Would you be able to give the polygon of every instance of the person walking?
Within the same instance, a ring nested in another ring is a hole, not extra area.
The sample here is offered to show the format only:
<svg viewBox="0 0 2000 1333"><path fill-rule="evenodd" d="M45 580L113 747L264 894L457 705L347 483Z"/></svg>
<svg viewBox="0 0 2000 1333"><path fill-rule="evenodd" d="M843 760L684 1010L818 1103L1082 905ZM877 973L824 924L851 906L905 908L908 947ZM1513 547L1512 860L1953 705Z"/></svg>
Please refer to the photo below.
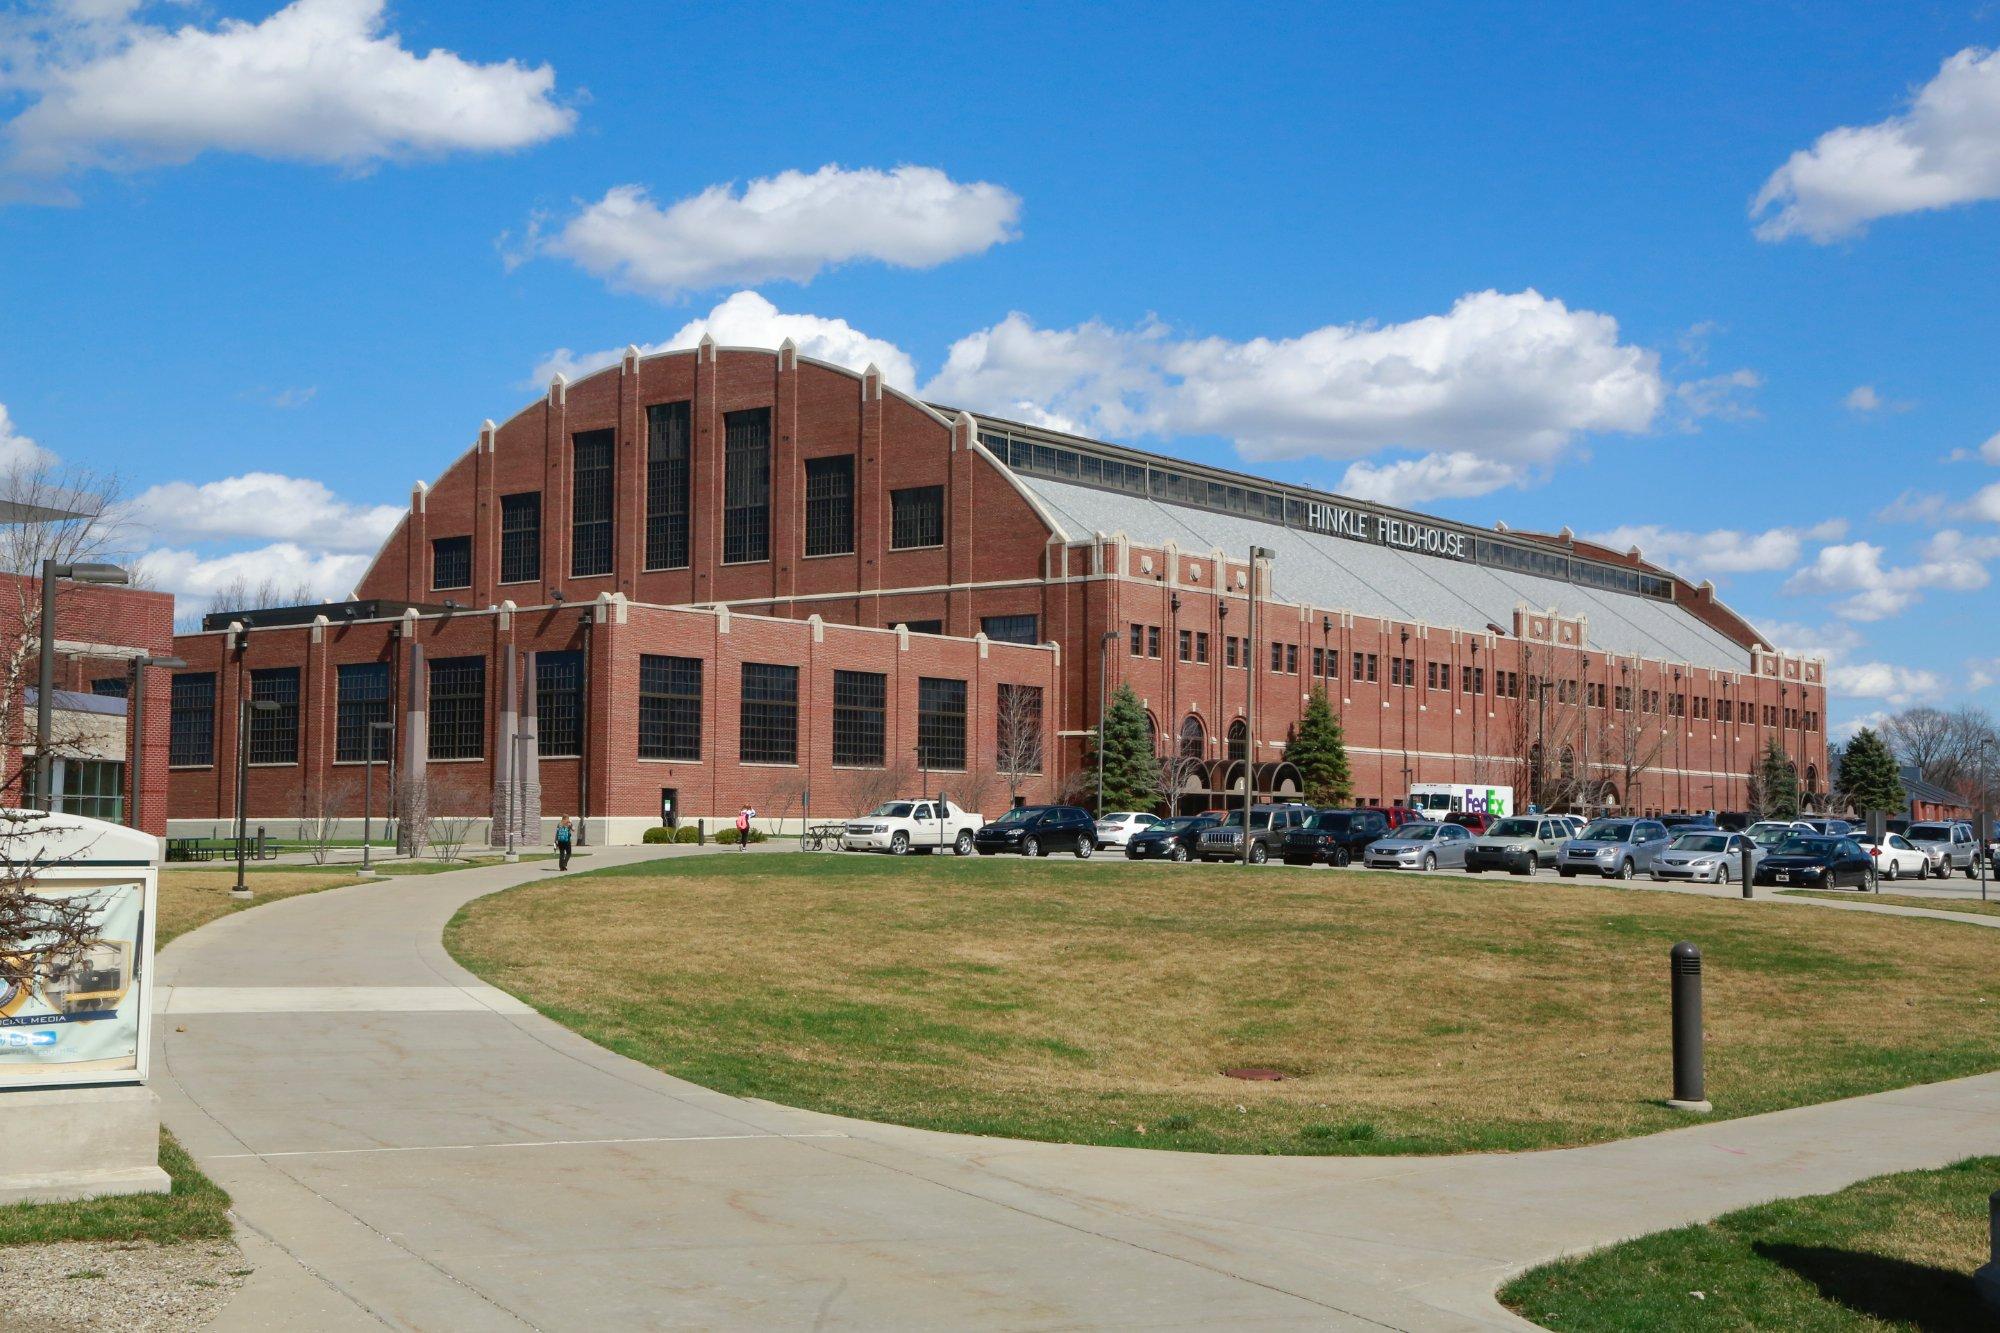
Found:
<svg viewBox="0 0 2000 1333"><path fill-rule="evenodd" d="M567 871L573 850L574 828L571 818L565 814L560 820L555 830L554 836L559 871Z"/></svg>
<svg viewBox="0 0 2000 1333"><path fill-rule="evenodd" d="M738 832L738 844L740 850L747 850L749 843L749 833L751 821L755 814L754 808L746 806L740 809L735 822L735 826Z"/></svg>

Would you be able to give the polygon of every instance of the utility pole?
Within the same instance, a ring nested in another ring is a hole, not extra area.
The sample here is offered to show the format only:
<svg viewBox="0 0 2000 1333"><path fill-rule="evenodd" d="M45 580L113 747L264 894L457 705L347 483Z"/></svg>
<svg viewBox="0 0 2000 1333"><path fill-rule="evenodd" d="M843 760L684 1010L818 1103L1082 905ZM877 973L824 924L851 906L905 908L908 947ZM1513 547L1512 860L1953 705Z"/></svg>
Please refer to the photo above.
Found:
<svg viewBox="0 0 2000 1333"><path fill-rule="evenodd" d="M1251 658L1246 662L1245 735L1245 769L1242 842L1240 850L1242 864L1249 864L1253 805L1255 801L1257 746L1255 707L1257 677L1263 672L1261 649L1256 636L1258 596L1258 561L1275 559L1276 551L1253 545L1250 549L1246 584L1248 596L1246 632Z"/></svg>
<svg viewBox="0 0 2000 1333"><path fill-rule="evenodd" d="M1108 652L1110 644L1120 637L1120 630L1110 629L1103 632L1100 638L1100 698L1099 702L1096 787L1096 807L1092 815L1101 816L1104 808L1105 752L1108 733L1106 722L1108 691Z"/></svg>

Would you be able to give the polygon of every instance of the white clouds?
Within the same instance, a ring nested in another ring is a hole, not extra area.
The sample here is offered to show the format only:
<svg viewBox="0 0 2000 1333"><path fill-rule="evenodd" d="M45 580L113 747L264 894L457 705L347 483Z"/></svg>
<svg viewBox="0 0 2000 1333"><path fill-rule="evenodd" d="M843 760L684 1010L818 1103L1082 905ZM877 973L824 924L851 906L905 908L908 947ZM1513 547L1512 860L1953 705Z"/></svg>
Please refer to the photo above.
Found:
<svg viewBox="0 0 2000 1333"><path fill-rule="evenodd" d="M1821 244L1858 233L1878 218L2000 197L2000 53L1968 47L1945 60L1938 74L1916 94L1908 111L1872 125L1838 128L1821 135L1811 148L1798 151L1765 182L1751 206L1758 238L1772 242L1801 234Z"/></svg>
<svg viewBox="0 0 2000 1333"><path fill-rule="evenodd" d="M1876 512L1875 518L1881 522L1912 523L1930 523L1942 518L1948 507L1945 497L1939 494L1905 489L1891 502Z"/></svg>
<svg viewBox="0 0 2000 1333"><path fill-rule="evenodd" d="M264 472L254 472L206 483L172 482L151 487L120 507L120 521L148 531L160 540L197 542L304 537L327 552L374 552L386 538L405 510L391 505L366 506L343 501L320 481Z"/></svg>
<svg viewBox="0 0 2000 1333"><path fill-rule="evenodd" d="M1844 698L1879 699L1896 708L1936 698L1945 693L1948 687L1945 678L1932 671L1877 661L1830 666L1828 670L1829 692Z"/></svg>
<svg viewBox="0 0 2000 1333"><path fill-rule="evenodd" d="M1854 387L1842 400L1842 405L1856 414L1865 414L1883 411L1906 412L1912 404L1905 401L1891 399L1883 396L1873 385L1865 384Z"/></svg>
<svg viewBox="0 0 2000 1333"><path fill-rule="evenodd" d="M739 193L732 185L716 185L662 208L638 184L616 186L545 239L531 233L526 249L565 257L616 287L664 299L725 285L780 280L807 282L827 267L867 259L905 268L928 268L1014 239L1021 201L1011 191L987 182L960 183L933 167L901 166L889 171L826 166L809 174L794 170L750 181Z"/></svg>
<svg viewBox="0 0 2000 1333"><path fill-rule="evenodd" d="M1754 370L1743 368L1736 371L1679 382L1674 385L1674 400L1692 427L1692 421L1707 418L1728 421L1761 420L1762 412L1747 400L1750 394L1762 387L1765 378Z"/></svg>
<svg viewBox="0 0 2000 1333"><path fill-rule="evenodd" d="M1443 452L1381 464L1358 462L1349 465L1337 489L1344 495L1391 504L1412 505L1443 499L1482 495L1520 481L1519 472L1507 464L1464 452Z"/></svg>
<svg viewBox="0 0 2000 1333"><path fill-rule="evenodd" d="M1093 321L1067 329L1041 329L1019 313L954 343L944 368L923 392L940 401L1019 417L1030 404L1037 419L1107 436L1226 434L1252 460L1363 457L1389 447L1461 458L1419 464L1436 475L1470 476L1469 462L1484 461L1478 484L1487 491L1552 462L1585 431L1645 431L1667 396L1654 352L1620 343L1614 318L1575 310L1530 290L1512 294L1489 291L1464 295L1448 313L1391 325L1329 325L1289 339L1180 339L1155 321L1127 331Z"/></svg>
<svg viewBox="0 0 2000 1333"><path fill-rule="evenodd" d="M713 334L718 344L773 348L789 336L801 355L859 371L874 362L889 385L908 391L915 387L916 373L912 358L895 344L868 336L842 320L806 314L784 313L755 291L739 291L714 307L706 317L694 319L665 341L640 346L642 354L695 347L705 331ZM558 372L573 380L600 367L616 364L624 352L622 348L579 353L561 347L536 366L530 383L544 385Z"/></svg>
<svg viewBox="0 0 2000 1333"><path fill-rule="evenodd" d="M255 548L205 556L189 549L164 548L146 552L137 562L150 586L174 593L177 598L207 606L217 593L246 587L306 590L315 601L345 600L366 571L371 555L313 549L294 542L278 542Z"/></svg>
<svg viewBox="0 0 2000 1333"><path fill-rule="evenodd" d="M1962 506L1959 512L1965 517L1988 522L2000 523L2000 483L1992 483L1982 488Z"/></svg>
<svg viewBox="0 0 2000 1333"><path fill-rule="evenodd" d="M1927 590L1965 592L1985 587L1989 577L1978 559L1933 540L1918 564L1886 568L1882 563L1883 548L1865 541L1821 547L1812 563L1798 570L1784 585L1785 592L1799 594L1830 594L1844 597L1834 608L1840 616L1859 621L1875 621L1895 615L1921 600Z"/></svg>
<svg viewBox="0 0 2000 1333"><path fill-rule="evenodd" d="M44 466L55 461L55 455L16 429L5 404L0 404L0 474Z"/></svg>
<svg viewBox="0 0 2000 1333"><path fill-rule="evenodd" d="M1789 622L1767 622L1762 627L1770 646L1792 654L1819 658L1830 663L1846 658L1864 645L1866 637L1852 625L1833 623L1814 626Z"/></svg>
<svg viewBox="0 0 2000 1333"><path fill-rule="evenodd" d="M1946 457L1947 462L1963 462L1977 459L2000 467L2000 433L1996 433L1975 450L1962 448L1957 448L1950 451Z"/></svg>
<svg viewBox="0 0 2000 1333"><path fill-rule="evenodd" d="M443 49L415 55L384 24L385 0L297 0L258 23L224 19L215 28L155 26L131 19L131 5L102 6L96 15L64 10L44 26L31 60L15 76L36 99L5 128L10 164L21 173L53 176L89 166L122 169L185 162L208 150L363 168L386 159L517 149L568 133L575 114L553 100L554 73L547 65L527 67L512 60L479 65Z"/></svg>
<svg viewBox="0 0 2000 1333"><path fill-rule="evenodd" d="M1809 527L1776 527L1758 532L1723 529L1696 531L1672 529L1656 525L1627 525L1599 533L1585 534L1584 539L1620 551L1637 546L1648 560L1687 576L1768 571L1790 568L1799 560L1806 543L1835 541L1846 534L1846 521L1833 518Z"/></svg>

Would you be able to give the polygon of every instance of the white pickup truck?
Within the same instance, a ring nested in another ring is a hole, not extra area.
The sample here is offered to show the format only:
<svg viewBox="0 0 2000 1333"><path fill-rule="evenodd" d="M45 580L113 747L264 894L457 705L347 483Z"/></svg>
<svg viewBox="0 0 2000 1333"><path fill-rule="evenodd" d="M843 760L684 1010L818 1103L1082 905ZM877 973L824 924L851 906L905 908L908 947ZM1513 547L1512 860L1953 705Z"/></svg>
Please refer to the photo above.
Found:
<svg viewBox="0 0 2000 1333"><path fill-rule="evenodd" d="M962 857L972 854L974 831L985 822L980 814L963 810L947 799L901 798L883 803L867 815L844 823L842 845L845 850L881 851L899 855L947 850Z"/></svg>

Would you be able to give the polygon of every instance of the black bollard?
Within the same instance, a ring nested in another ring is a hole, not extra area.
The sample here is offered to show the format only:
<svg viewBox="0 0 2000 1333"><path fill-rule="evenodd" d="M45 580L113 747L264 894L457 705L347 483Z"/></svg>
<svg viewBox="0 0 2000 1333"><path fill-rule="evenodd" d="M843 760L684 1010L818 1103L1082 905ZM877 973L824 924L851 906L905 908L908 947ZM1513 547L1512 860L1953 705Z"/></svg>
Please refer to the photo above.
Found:
<svg viewBox="0 0 2000 1333"><path fill-rule="evenodd" d="M697 845L706 846L705 819L697 819Z"/></svg>
<svg viewBox="0 0 2000 1333"><path fill-rule="evenodd" d="M1748 899L1753 897L1755 861L1755 844L1746 837L1741 852L1741 892L1743 898Z"/></svg>
<svg viewBox="0 0 2000 1333"><path fill-rule="evenodd" d="M1706 1114L1713 1108L1705 1095L1702 998L1702 956L1699 947L1683 940L1675 944L1670 951L1673 1063L1673 1094L1668 1103L1672 1108Z"/></svg>

